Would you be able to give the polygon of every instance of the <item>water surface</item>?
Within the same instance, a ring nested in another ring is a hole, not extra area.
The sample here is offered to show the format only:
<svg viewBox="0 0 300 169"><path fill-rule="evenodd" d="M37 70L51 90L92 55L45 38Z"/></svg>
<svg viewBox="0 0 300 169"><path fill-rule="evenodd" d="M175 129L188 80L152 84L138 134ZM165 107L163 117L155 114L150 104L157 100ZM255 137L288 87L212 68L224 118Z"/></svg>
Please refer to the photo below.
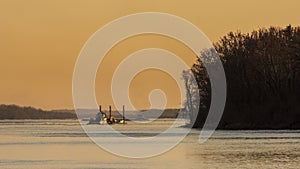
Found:
<svg viewBox="0 0 300 169"><path fill-rule="evenodd" d="M289 130L278 131L216 131L213 137L203 144L198 144L198 137L199 131L193 130L181 143L171 150L161 155L155 157L143 159L132 159L120 157L112 154L100 148L87 137L77 120L0 120L0 168L95 168L135 168L139 169L158 168L172 168L176 169L203 168L287 168L299 168L300 160L300 131L287 131ZM170 120L163 119L153 123L147 124L138 124L116 125L115 128L132 137L145 137L152 136L165 129L170 124ZM111 133L107 133L106 137L113 137Z"/></svg>

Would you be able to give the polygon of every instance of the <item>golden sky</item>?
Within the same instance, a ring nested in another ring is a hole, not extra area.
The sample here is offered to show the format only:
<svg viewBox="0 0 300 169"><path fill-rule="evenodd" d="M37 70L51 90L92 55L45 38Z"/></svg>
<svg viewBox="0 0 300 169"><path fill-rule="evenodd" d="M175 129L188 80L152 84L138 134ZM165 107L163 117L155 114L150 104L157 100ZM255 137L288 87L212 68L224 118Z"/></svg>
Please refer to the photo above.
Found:
<svg viewBox="0 0 300 169"><path fill-rule="evenodd" d="M245 1L235 0L154 0L36 0L0 0L0 75L1 79L0 90L0 104L12 104L27 105L48 109L73 108L72 97L72 76L75 63L82 46L95 31L111 21L125 15L141 12L166 12L187 19L198 27L214 42L230 31L240 30L244 32L249 32L260 27L291 25L296 26L300 25L299 0L251 0ZM103 79L108 82L115 65L129 54L139 49L151 47L158 47L172 51L176 54L185 59L188 64L192 64L195 55L180 43L174 40L164 37L152 35L132 37L120 43L108 53L97 75L96 85L97 99L102 94L108 95L109 83L102 83ZM145 108L149 107L147 92L158 87L165 90L169 101L167 107L179 107L178 88L169 76L160 72L152 70L140 74L134 79L130 92L134 104L139 108ZM112 102L109 95L106 99L98 99L105 107ZM169 83L161 82L157 77L164 79Z"/></svg>

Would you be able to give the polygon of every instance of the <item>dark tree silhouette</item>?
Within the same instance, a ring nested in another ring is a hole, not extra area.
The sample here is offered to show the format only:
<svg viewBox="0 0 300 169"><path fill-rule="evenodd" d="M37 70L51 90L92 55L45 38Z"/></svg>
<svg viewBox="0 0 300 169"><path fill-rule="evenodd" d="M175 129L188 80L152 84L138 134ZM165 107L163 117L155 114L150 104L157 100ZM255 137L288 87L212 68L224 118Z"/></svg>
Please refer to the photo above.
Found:
<svg viewBox="0 0 300 169"><path fill-rule="evenodd" d="M300 57L300 27L293 27L289 25L285 28L271 27L267 29L260 29L251 33L230 32L214 45L223 63L227 81L227 100L225 110L219 128L226 129L283 129L300 128ZM209 108L210 98L210 85L208 76L201 60L197 60L191 69L195 75L200 89L199 93L201 99L200 110L195 127L201 127L205 120ZM209 49L201 53L201 58L207 58L213 50Z"/></svg>

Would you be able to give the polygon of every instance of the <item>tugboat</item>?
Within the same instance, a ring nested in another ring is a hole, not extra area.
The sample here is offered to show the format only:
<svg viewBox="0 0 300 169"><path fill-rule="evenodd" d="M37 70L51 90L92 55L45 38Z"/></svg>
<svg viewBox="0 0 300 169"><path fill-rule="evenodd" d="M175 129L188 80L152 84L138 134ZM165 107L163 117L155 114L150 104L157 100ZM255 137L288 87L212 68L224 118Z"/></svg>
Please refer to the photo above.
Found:
<svg viewBox="0 0 300 169"><path fill-rule="evenodd" d="M99 111L96 115L95 118L90 118L88 125L89 124L103 124L107 121L107 117L105 113L101 110L101 104L99 107Z"/></svg>
<svg viewBox="0 0 300 169"><path fill-rule="evenodd" d="M123 118L120 120L114 118L116 117L112 116L111 111L111 106L109 106L109 115L108 119L106 113L104 113L101 109L101 104L99 107L99 111L96 115L95 118L90 118L88 125L89 124L99 124L97 125L107 124L111 125L116 123L119 124L126 124L125 115L124 117L125 110L123 105Z"/></svg>

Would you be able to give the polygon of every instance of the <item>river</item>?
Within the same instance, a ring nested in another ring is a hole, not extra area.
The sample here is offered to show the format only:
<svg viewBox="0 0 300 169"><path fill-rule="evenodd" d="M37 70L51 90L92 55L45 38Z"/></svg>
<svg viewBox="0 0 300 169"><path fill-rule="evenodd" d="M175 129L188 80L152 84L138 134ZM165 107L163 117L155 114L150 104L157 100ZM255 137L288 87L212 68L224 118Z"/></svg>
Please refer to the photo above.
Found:
<svg viewBox="0 0 300 169"><path fill-rule="evenodd" d="M241 168L299 168L300 164L300 130L263 131L216 131L213 136L209 140L202 144L198 144L199 131L193 129L188 136L175 147L169 151L160 155L154 157L142 159L132 159L118 156L110 153L97 146L86 135L77 120L0 120L0 168L34 168L38 169L57 168L76 168L80 169L95 168L102 168L106 169L119 168L147 169L154 168L186 169L217 168L224 169ZM146 129L151 132L163 129L164 124L169 124L171 120L166 119L162 119L157 122L146 124L142 124L136 125L130 122L126 125L116 125L115 127L125 131L135 137L139 137L144 136Z"/></svg>

